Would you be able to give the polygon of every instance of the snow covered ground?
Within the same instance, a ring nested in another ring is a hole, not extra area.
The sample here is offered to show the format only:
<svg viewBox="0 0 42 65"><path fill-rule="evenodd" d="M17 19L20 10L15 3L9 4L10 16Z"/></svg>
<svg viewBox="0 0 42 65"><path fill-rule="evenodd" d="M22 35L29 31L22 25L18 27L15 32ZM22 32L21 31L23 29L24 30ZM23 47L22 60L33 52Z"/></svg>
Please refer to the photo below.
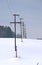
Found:
<svg viewBox="0 0 42 65"><path fill-rule="evenodd" d="M14 39L12 38L0 38L0 65L37 65L38 62L40 64L38 65L42 65L42 40L30 39L23 39L23 42L21 42L21 39L17 39L17 49L18 57L16 59L15 57L14 44L15 46Z"/></svg>

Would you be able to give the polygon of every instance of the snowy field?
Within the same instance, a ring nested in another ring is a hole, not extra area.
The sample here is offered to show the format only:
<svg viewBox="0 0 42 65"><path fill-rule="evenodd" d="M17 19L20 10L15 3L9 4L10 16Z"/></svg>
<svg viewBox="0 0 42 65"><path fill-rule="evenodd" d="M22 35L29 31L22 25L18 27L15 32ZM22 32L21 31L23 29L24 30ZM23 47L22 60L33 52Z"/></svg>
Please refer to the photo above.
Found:
<svg viewBox="0 0 42 65"><path fill-rule="evenodd" d="M42 40L30 39L23 39L23 42L21 42L21 39L17 39L17 49L18 57L16 59L15 57L14 44L15 46L14 39L12 38L0 38L0 65L37 65L37 63L40 63L38 65L42 65Z"/></svg>

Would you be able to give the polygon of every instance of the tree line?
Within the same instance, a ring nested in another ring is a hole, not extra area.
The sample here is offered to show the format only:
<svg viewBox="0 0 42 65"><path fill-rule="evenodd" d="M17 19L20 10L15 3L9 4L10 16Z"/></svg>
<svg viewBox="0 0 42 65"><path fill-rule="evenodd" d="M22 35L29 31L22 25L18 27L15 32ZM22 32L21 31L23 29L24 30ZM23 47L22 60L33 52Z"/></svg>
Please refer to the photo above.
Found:
<svg viewBox="0 0 42 65"><path fill-rule="evenodd" d="M13 32L9 26L0 26L0 38L15 38L15 33ZM17 34L16 38L17 36L17 38L21 38L21 35Z"/></svg>
<svg viewBox="0 0 42 65"><path fill-rule="evenodd" d="M4 26L0 26L0 38L10 38L15 37L15 32L14 34L10 27Z"/></svg>

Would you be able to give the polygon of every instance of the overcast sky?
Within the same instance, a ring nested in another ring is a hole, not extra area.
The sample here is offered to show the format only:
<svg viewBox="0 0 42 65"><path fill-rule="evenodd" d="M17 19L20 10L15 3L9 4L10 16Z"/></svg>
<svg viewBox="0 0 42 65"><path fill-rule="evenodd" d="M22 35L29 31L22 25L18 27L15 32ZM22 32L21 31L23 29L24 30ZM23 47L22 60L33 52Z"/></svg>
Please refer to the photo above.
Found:
<svg viewBox="0 0 42 65"><path fill-rule="evenodd" d="M19 16L24 18L24 20L23 20L26 25L27 37L30 38L36 38L40 37L38 38L42 37L42 0L0 0L0 25L6 25L10 26L9 22L12 21L13 21L13 13L17 13L21 15Z"/></svg>

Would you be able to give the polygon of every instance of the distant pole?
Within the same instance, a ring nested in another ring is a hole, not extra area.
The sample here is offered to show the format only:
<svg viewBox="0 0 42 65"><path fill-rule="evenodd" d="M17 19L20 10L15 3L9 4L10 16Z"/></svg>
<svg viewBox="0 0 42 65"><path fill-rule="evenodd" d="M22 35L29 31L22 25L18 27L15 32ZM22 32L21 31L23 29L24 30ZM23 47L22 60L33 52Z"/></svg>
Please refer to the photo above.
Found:
<svg viewBox="0 0 42 65"><path fill-rule="evenodd" d="M23 23L23 38L27 38L26 34L26 30L24 22Z"/></svg>
<svg viewBox="0 0 42 65"><path fill-rule="evenodd" d="M24 21L23 24L23 39L24 37L24 32L25 34L24 27Z"/></svg>
<svg viewBox="0 0 42 65"><path fill-rule="evenodd" d="M22 37L22 19L24 18L20 18L20 24L21 36L21 42L23 42Z"/></svg>

